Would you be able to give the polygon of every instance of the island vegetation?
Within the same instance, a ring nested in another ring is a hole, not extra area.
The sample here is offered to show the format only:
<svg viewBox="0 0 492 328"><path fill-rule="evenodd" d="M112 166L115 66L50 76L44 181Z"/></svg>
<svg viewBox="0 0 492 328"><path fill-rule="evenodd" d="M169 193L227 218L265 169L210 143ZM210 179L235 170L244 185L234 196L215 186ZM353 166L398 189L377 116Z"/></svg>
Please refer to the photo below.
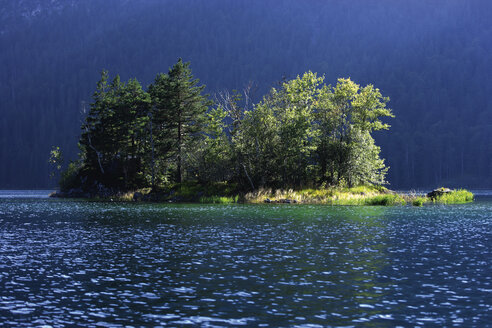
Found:
<svg viewBox="0 0 492 328"><path fill-rule="evenodd" d="M429 200L397 194L385 188L388 168L380 156L380 147L376 146L372 133L390 128L384 119L394 117L387 105L389 99L372 85L360 86L348 78L340 78L334 86L326 85L323 77L309 71L294 79L282 82L255 104L250 101L251 86L242 91L222 92L212 102L203 87L193 76L189 64L180 60L166 73L158 74L145 91L135 78L122 83L119 76L110 79L107 71L103 71L81 130L79 159L70 163L61 174L59 196L107 198L128 200L226 202L268 202L341 204L360 205L385 205L410 203L420 205ZM58 147L54 147L49 160L57 170L61 167L62 154ZM449 203L452 198L447 194L432 199L437 202L445 196Z"/></svg>

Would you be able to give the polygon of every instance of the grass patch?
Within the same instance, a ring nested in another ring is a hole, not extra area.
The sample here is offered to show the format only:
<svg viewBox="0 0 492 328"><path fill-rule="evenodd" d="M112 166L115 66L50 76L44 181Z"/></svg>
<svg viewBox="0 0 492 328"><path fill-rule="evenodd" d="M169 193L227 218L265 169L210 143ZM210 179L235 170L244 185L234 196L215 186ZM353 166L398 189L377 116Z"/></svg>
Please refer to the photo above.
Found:
<svg viewBox="0 0 492 328"><path fill-rule="evenodd" d="M384 194L382 195L381 195L370 197L366 199L366 205L391 206L394 205L404 205L407 203L406 202L402 196L397 194Z"/></svg>
<svg viewBox="0 0 492 328"><path fill-rule="evenodd" d="M134 193L136 192L132 191L131 192L127 192L120 194L118 194L116 198L117 198L118 201L133 201Z"/></svg>
<svg viewBox="0 0 492 328"><path fill-rule="evenodd" d="M417 197L413 199L412 200L412 205L414 206L421 207L426 203L429 201L427 197Z"/></svg>
<svg viewBox="0 0 492 328"><path fill-rule="evenodd" d="M432 200L433 202L443 204L461 204L471 202L474 200L474 196L471 192L464 189L460 189L458 190L454 190L448 193L445 193L436 197L436 198Z"/></svg>
<svg viewBox="0 0 492 328"><path fill-rule="evenodd" d="M283 190L262 189L252 192L245 195L245 201L251 203L278 202L284 202L285 199L295 203L326 204L333 205L382 205L386 206L400 204L405 204L405 200L399 195L389 192L386 188L377 186L358 186L351 188L332 188L310 189L305 189L294 191L293 189Z"/></svg>
<svg viewBox="0 0 492 328"><path fill-rule="evenodd" d="M134 195L138 192L141 196L149 194L151 190L151 188L142 188L134 191L130 191L122 193L119 193L109 198L119 201L124 201L126 202L135 200L134 199Z"/></svg>
<svg viewBox="0 0 492 328"><path fill-rule="evenodd" d="M386 193L390 190L382 186L370 185L360 185L362 186L358 186L349 188L346 188L340 189L344 192L355 194L359 193L361 194L382 193Z"/></svg>
<svg viewBox="0 0 492 328"><path fill-rule="evenodd" d="M228 203L237 202L238 197L237 186L236 184L224 182L202 184L195 182L184 182L179 184L171 185L159 192L161 195L162 200L166 201L189 202L212 203Z"/></svg>
<svg viewBox="0 0 492 328"><path fill-rule="evenodd" d="M264 188L243 195L238 192L237 184L219 183L202 184L186 182L170 186L165 189L151 192L150 188L146 188L124 193L119 193L111 197L111 200L128 201L135 201L135 193L139 193L137 201L145 197L151 201L194 202L214 204L251 203L297 203L339 205L351 205L388 206L409 204L420 207L427 203L446 204L461 204L470 202L474 200L474 195L469 191L462 189L444 193L433 198L420 196L416 194L398 194L380 186L360 186L349 188L328 188L295 190L291 189L279 189L275 190Z"/></svg>
<svg viewBox="0 0 492 328"><path fill-rule="evenodd" d="M204 196L199 199L200 204L201 203L214 204L226 204L237 203L239 198L237 194L236 196L226 197L228 196Z"/></svg>

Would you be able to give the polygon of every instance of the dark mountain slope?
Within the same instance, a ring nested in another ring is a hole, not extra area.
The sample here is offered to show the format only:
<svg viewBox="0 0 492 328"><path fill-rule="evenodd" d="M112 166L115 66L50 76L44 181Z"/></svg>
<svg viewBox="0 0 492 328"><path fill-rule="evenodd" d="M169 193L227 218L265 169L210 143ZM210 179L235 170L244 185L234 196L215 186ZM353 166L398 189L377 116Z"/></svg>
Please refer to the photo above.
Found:
<svg viewBox="0 0 492 328"><path fill-rule="evenodd" d="M443 184L492 187L492 105L489 96L492 92L491 26L488 22L492 7L488 1L437 0L433 1L273 1L120 1L0 0L0 64L2 68L0 83L0 188L29 188L49 186L47 158L51 145L60 145L68 158L75 156L82 108L88 104L101 70L105 68L123 78L136 77L146 86L157 73L166 71L180 57L191 63L194 74L206 85L209 93L224 89L240 88L249 81L257 82L256 100L282 77L290 78L307 70L325 74L327 82L334 84L337 77L349 77L362 84L373 83L392 99L390 103L396 115L390 131L380 135L377 140L391 168L389 178L393 187L413 187Z"/></svg>

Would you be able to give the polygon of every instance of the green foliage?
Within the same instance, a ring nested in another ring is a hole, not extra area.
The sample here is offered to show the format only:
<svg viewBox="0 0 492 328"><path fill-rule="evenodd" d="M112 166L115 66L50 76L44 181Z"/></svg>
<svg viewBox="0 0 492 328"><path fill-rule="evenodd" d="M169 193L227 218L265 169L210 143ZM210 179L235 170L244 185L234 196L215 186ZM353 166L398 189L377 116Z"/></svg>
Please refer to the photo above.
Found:
<svg viewBox="0 0 492 328"><path fill-rule="evenodd" d="M205 86L198 86L199 81L193 77L189 64L180 60L169 70L168 74L159 74L155 79L154 83L149 86L149 91L152 101L152 114L153 136L159 156L158 160L165 168L167 160L173 162L175 166L167 166L167 170L175 169L173 182L182 182L185 174L190 168L188 164L193 158L192 153L196 148L205 128L206 112L211 103L202 92Z"/></svg>
<svg viewBox="0 0 492 328"><path fill-rule="evenodd" d="M388 189L382 186L378 185L361 185L354 187L341 189L346 192L348 192L354 194L367 194L380 193L384 193L388 192Z"/></svg>
<svg viewBox="0 0 492 328"><path fill-rule="evenodd" d="M370 85L362 88L349 79L339 79L335 87L324 85L324 78L312 72L308 72L271 90L259 103L251 107L248 102L248 92L244 93L245 106L240 106L242 98L237 92L221 94L222 102L211 108L207 96L202 94L204 86L198 86L198 80L193 78L189 65L180 59L166 74L158 74L146 93L136 79L123 83L117 75L110 83L107 71L103 71L93 97L94 101L83 125L80 141L81 165L78 174L86 189L109 189L117 193L148 187L173 190L173 196L182 199L197 200L201 197L230 196L232 191L217 186L234 186L235 192L267 188L282 188L303 189L320 185L333 187L324 192L286 192L283 197L295 197L297 201L313 198L325 203L340 204L365 203L369 195L375 196L383 191L372 185L382 185L388 169L379 155L380 149L374 142L370 132L389 128L380 118L393 116L379 90ZM389 196L377 202L396 202Z"/></svg>
<svg viewBox="0 0 492 328"><path fill-rule="evenodd" d="M123 83L117 75L110 83L108 72L103 70L94 95L90 110L82 127L82 133L79 144L81 151L81 160L83 164L79 175L84 179L86 188L97 188L101 185L115 191L133 190L151 185L155 186L173 182L181 182L184 174L194 177L194 155L192 151L198 148L203 139L207 118L205 113L210 102L201 93L205 86L197 86L198 80L194 79L188 64L179 60L167 74L160 74L149 88L149 93L143 90L136 78Z"/></svg>
<svg viewBox="0 0 492 328"><path fill-rule="evenodd" d="M318 77L315 73L307 72L301 77L283 83L279 89L273 88L253 110L245 111L244 118L236 138L232 140L237 148L245 157L245 164L249 169L255 186L291 187L295 188L323 183L340 186L346 184L352 186L363 184L384 184L386 174L388 169L379 155L380 149L374 142L371 132L390 128L380 120L384 117L394 117L385 104L390 100L382 96L379 90L370 85L363 88L348 79L340 79L334 88L324 85L324 77Z"/></svg>
<svg viewBox="0 0 492 328"><path fill-rule="evenodd" d="M236 199L237 203L238 193L237 185L224 182L216 183L212 182L204 183L189 181L170 185L162 191L170 197L167 198L177 199L181 201L199 201L203 198L205 202L212 202L209 200L215 199L216 203L220 197L226 197L223 199Z"/></svg>
<svg viewBox="0 0 492 328"><path fill-rule="evenodd" d="M384 206L399 205L403 205L406 203L404 199L401 195L395 194L383 194L385 195L380 195L372 197L366 200L365 204L370 205L379 205Z"/></svg>
<svg viewBox="0 0 492 328"><path fill-rule="evenodd" d="M426 203L429 201L426 197L417 197L412 200L412 205L414 206L421 207Z"/></svg>
<svg viewBox="0 0 492 328"><path fill-rule="evenodd" d="M81 182L79 175L81 167L80 162L70 162L68 166L65 170L61 172L61 176L59 182L60 191L66 192L72 189L80 188L82 183Z"/></svg>
<svg viewBox="0 0 492 328"><path fill-rule="evenodd" d="M64 161L62 151L61 153L60 147L56 146L53 146L50 152L50 156L48 161L52 168L52 170L49 177L54 178L61 171L63 162Z"/></svg>
<svg viewBox="0 0 492 328"><path fill-rule="evenodd" d="M187 200L191 200L195 198L202 193L204 186L201 185L196 183L190 182L185 182L174 185L171 189L173 191L172 196L175 197L181 198Z"/></svg>
<svg viewBox="0 0 492 328"><path fill-rule="evenodd" d="M471 202L474 200L474 194L469 191L464 189L460 189L458 190L454 190L451 192L442 194L434 199L433 198L433 202L437 203L446 204L461 204Z"/></svg>
<svg viewBox="0 0 492 328"><path fill-rule="evenodd" d="M390 109L385 108L389 98L383 97L379 90L370 85L363 88L349 79L339 79L335 88L325 87L320 99L317 115L317 127L320 136L317 154L320 165L321 180L338 186L345 182L350 186L362 184L384 184L388 168L384 166L384 162L379 156L380 148L375 145L371 132L390 128L389 125L382 122L381 117L394 117Z"/></svg>
<svg viewBox="0 0 492 328"><path fill-rule="evenodd" d="M403 205L406 203L404 199L401 195L390 193L384 188L379 188L375 186L360 186L352 188L348 188L304 189L296 191L291 189L284 190L261 189L245 194L245 201L253 203L262 203L268 199L274 202L288 199L293 202L301 203L339 205L368 205L372 206L377 205L383 206L398 205Z"/></svg>
<svg viewBox="0 0 492 328"><path fill-rule="evenodd" d="M237 195L232 197L220 196L205 196L200 198L199 202L202 203L222 204L238 203L238 197Z"/></svg>
<svg viewBox="0 0 492 328"><path fill-rule="evenodd" d="M126 84L121 82L118 75L109 84L107 71L103 71L95 93L93 97L94 101L82 127L82 133L79 144L82 153L81 158L84 162L82 174L88 180L99 183L103 183L107 187L127 190L135 188L144 183L143 175L147 140L146 128L148 119L147 115L150 103L150 97L141 87L137 80L129 80Z"/></svg>
<svg viewBox="0 0 492 328"><path fill-rule="evenodd" d="M217 106L209 111L206 116L206 123L204 129L204 135L202 139L198 141L193 154L188 156L189 162L194 169L197 179L203 183L210 182L231 181L233 174L233 158L234 154L232 146L226 133L227 126L225 123L225 118L227 114L221 106Z"/></svg>

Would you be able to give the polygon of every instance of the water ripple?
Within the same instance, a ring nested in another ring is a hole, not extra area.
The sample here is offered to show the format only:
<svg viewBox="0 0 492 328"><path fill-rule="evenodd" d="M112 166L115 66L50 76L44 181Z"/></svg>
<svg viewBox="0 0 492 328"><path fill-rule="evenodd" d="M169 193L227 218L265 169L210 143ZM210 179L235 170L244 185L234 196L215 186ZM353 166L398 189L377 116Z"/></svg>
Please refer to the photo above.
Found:
<svg viewBox="0 0 492 328"><path fill-rule="evenodd" d="M385 327L412 325L457 326L483 326L492 322L492 258L491 249L492 201L485 199L468 205L384 208L312 206L232 206L116 204L42 199L0 198L0 321L9 326L93 326L112 327L128 325L149 326L157 325L218 327L243 325L313 327L332 326L376 326Z"/></svg>

